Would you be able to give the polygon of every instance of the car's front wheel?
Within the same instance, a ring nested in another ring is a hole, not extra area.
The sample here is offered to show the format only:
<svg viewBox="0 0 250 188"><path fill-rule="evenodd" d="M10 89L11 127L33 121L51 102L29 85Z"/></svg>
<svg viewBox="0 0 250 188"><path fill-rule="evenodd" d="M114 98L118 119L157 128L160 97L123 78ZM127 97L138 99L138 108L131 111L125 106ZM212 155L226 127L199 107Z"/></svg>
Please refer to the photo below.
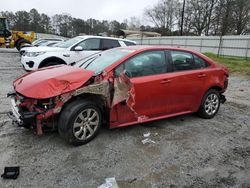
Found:
<svg viewBox="0 0 250 188"><path fill-rule="evenodd" d="M85 144L93 139L97 134L101 126L102 122L102 115L100 109L93 102L86 100L77 100L66 106L66 107L62 112L59 119L58 126L58 130L60 135L68 142L74 145L80 145Z"/></svg>
<svg viewBox="0 0 250 188"><path fill-rule="evenodd" d="M218 91L214 89L209 89L203 97L200 107L198 111L198 115L203 118L209 119L214 117L217 113L219 109L220 105L220 95Z"/></svg>
<svg viewBox="0 0 250 188"><path fill-rule="evenodd" d="M55 62L50 62L46 63L43 67L46 67L58 65L61 63Z"/></svg>

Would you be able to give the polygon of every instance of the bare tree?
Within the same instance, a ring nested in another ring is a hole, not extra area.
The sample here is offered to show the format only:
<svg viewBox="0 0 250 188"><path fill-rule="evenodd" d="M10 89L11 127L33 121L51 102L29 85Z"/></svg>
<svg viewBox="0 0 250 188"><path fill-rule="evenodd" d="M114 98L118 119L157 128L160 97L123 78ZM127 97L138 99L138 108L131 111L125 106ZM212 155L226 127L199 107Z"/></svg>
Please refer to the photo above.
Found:
<svg viewBox="0 0 250 188"><path fill-rule="evenodd" d="M247 28L247 23L249 23L250 19L250 0L237 0L234 2L233 11L233 17L235 25L236 33L238 35L245 33Z"/></svg>
<svg viewBox="0 0 250 188"><path fill-rule="evenodd" d="M219 0L212 0L210 1L209 10L208 19L207 26L205 32L206 35L209 35L210 30L211 20L215 19L214 18L213 14L214 12L214 8L218 1Z"/></svg>
<svg viewBox="0 0 250 188"><path fill-rule="evenodd" d="M211 7L212 0L206 1L208 0L190 0L190 5L192 12L191 21L191 25L195 31L197 35L201 35L202 33L208 25L210 15Z"/></svg>
<svg viewBox="0 0 250 188"><path fill-rule="evenodd" d="M176 16L177 16L176 12L178 12L180 3L179 2L178 0L160 0L156 5L151 8L147 8L144 12L145 16L149 18L151 22L153 22L157 28L162 28L169 31L170 32L173 30L174 26L176 23L178 21Z"/></svg>

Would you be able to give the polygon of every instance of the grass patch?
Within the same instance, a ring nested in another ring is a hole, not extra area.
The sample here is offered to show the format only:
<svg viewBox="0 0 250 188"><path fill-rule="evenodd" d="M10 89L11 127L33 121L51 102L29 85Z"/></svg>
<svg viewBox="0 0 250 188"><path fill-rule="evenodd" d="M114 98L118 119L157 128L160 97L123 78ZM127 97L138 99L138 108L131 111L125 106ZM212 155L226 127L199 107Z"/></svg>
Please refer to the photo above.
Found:
<svg viewBox="0 0 250 188"><path fill-rule="evenodd" d="M217 55L216 54L210 53L205 53L203 54L212 59L218 63L224 65L229 69L230 73L234 73L242 75L246 75L250 76L250 62L249 58L248 60L242 58L234 57L230 57L226 56L222 57L223 56L217 57Z"/></svg>

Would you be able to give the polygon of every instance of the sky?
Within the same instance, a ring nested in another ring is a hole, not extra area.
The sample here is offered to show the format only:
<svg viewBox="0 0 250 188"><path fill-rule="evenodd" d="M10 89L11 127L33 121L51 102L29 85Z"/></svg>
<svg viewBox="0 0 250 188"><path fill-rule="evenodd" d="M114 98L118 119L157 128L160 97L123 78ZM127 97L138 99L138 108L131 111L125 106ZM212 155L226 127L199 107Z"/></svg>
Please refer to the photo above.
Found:
<svg viewBox="0 0 250 188"><path fill-rule="evenodd" d="M0 11L11 11L15 12L20 10L24 10L28 11L33 8L37 9L39 13L45 13L51 16L55 14L69 13L72 17L80 18L85 20L89 18L92 18L100 20L116 20L120 22L127 18L127 19L134 16L140 18L142 23L146 21L143 16L144 9L152 6L156 4L159 0L87 0L27 0L22 1L18 0L6 0L1 3Z"/></svg>

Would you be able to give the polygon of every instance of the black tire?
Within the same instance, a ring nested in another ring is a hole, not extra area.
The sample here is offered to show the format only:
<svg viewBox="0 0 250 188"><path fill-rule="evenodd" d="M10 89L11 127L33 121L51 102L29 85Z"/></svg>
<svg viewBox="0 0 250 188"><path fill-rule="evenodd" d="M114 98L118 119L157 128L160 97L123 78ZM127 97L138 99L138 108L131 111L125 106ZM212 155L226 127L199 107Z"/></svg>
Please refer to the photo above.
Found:
<svg viewBox="0 0 250 188"><path fill-rule="evenodd" d="M220 107L220 95L218 91L219 90L211 89L207 91L203 97L200 107L198 111L198 115L203 118L208 119L210 119L214 117L217 113Z"/></svg>
<svg viewBox="0 0 250 188"><path fill-rule="evenodd" d="M32 44L30 42L22 38L20 39L16 42L15 46L18 51L20 51L21 47L25 44Z"/></svg>
<svg viewBox="0 0 250 188"><path fill-rule="evenodd" d="M55 62L48 62L41 67L46 67L58 65L61 63Z"/></svg>
<svg viewBox="0 0 250 188"><path fill-rule="evenodd" d="M85 144L95 138L99 131L101 126L103 117L102 116L100 109L98 108L96 104L88 100L76 100L66 106L61 113L59 118L58 127L58 131L61 137L68 142L76 146ZM95 125L91 125L90 120L93 124L93 121L89 119L91 119L94 115L95 112L97 117L92 119L95 120L99 123L95 123ZM86 118L89 117L87 121L82 119L82 118ZM90 112L90 115L93 114L91 115L93 116L88 116L88 112ZM79 135L77 134L81 132Z"/></svg>

